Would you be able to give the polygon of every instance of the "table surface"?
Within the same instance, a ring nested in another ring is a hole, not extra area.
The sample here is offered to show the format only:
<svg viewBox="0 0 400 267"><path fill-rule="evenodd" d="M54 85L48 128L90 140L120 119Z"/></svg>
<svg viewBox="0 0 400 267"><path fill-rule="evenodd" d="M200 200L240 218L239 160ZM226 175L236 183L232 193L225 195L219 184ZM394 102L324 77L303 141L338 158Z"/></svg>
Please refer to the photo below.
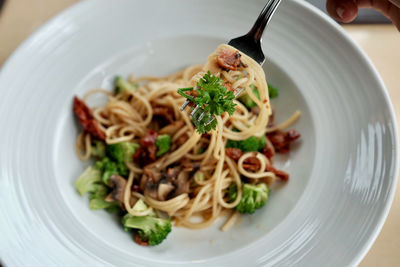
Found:
<svg viewBox="0 0 400 267"><path fill-rule="evenodd" d="M400 73L400 33L391 25L347 25L343 27L349 34L362 48L367 54L375 65L382 77L386 85L395 109L397 119L400 126L400 83L398 77ZM0 51L0 66L5 62L8 57L24 39L47 20L62 10L79 1L77 0L16 0L10 1L6 3L0 15L0 34L1 38ZM397 186L396 194L389 215L379 236L369 252L360 265L361 267L378 266L400 266L400 186Z"/></svg>

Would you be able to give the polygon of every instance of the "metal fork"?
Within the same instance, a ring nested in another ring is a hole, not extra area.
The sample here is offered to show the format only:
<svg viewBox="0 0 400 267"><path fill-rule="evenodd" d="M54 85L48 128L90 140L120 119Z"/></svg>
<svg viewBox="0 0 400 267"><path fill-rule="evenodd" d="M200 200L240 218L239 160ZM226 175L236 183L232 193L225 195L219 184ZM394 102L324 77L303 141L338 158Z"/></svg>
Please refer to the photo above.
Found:
<svg viewBox="0 0 400 267"><path fill-rule="evenodd" d="M261 12L258 17L253 26L248 33L242 36L233 39L228 42L228 44L236 48L240 51L244 53L249 56L262 66L266 58L265 57L261 48L262 36L265 28L268 24L272 16L282 0L269 0L266 4ZM199 110L202 110L198 104L192 111L189 116L193 117ZM181 107L180 109L182 112L191 101L187 99ZM206 114L204 110L197 119L198 123L202 120ZM235 99L242 92L243 88L241 88L235 92ZM205 125L209 124L215 119L214 117L207 121ZM200 89L196 86L194 90Z"/></svg>

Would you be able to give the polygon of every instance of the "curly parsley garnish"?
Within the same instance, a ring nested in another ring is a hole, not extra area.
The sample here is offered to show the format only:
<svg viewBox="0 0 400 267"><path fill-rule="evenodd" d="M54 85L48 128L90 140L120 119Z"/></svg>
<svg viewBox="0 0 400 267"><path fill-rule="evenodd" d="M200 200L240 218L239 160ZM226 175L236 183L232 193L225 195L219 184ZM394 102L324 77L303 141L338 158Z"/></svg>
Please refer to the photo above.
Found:
<svg viewBox="0 0 400 267"><path fill-rule="evenodd" d="M198 110L192 118L193 123L200 134L202 134L216 128L217 122L214 118L209 124L207 124L214 116L218 116L225 112L231 115L234 113L236 104L233 101L235 97L234 93L223 86L221 78L214 75L212 75L209 70L199 81L197 84L196 91L197 96L188 95L184 92L193 91L194 87L184 88L180 88L177 92L184 97L196 104L200 106L202 110ZM207 113L200 122L197 121L203 110Z"/></svg>

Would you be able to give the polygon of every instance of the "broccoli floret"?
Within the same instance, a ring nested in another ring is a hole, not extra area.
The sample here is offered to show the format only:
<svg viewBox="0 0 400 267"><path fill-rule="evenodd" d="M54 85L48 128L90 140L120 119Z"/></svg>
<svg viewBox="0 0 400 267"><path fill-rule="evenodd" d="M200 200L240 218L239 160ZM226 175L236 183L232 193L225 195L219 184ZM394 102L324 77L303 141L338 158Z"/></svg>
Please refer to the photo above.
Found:
<svg viewBox="0 0 400 267"><path fill-rule="evenodd" d="M89 207L94 210L97 209L107 209L115 207L117 203L111 202L107 202L104 200L108 193L107 187L103 184L102 179L101 170L93 166L89 166L75 182L75 186L80 195L82 196L87 193L91 193L90 198L89 196L90 202Z"/></svg>
<svg viewBox="0 0 400 267"><path fill-rule="evenodd" d="M266 136L264 135L260 136L262 137L257 137L258 139L258 151L262 151L266 145L267 141Z"/></svg>
<svg viewBox="0 0 400 267"><path fill-rule="evenodd" d="M269 95L270 98L274 98L278 96L279 94L279 93L278 89L270 85L268 85L268 89Z"/></svg>
<svg viewBox="0 0 400 267"><path fill-rule="evenodd" d="M135 211L140 212L147 210L148 208L147 204L141 199L139 199L135 204L132 209Z"/></svg>
<svg viewBox="0 0 400 267"><path fill-rule="evenodd" d="M136 91L139 86L137 85L139 84L134 84L126 80L119 76L116 76L114 81L115 87L115 93L117 94L121 93L125 91Z"/></svg>
<svg viewBox="0 0 400 267"><path fill-rule="evenodd" d="M129 171L124 162L116 162L111 160L107 157L105 157L100 161L96 162L96 166L102 173L102 180L105 184L109 184L108 182L111 175L116 174L117 174L126 178L129 173Z"/></svg>
<svg viewBox="0 0 400 267"><path fill-rule="evenodd" d="M106 151L106 155L111 159L119 163L123 163L128 161L132 161L133 154L134 154L139 147L140 146L136 143L128 142L122 142L114 144L108 145L107 144Z"/></svg>
<svg viewBox="0 0 400 267"><path fill-rule="evenodd" d="M226 147L229 148L239 148L239 142L241 141L236 141L228 139L226 143Z"/></svg>
<svg viewBox="0 0 400 267"><path fill-rule="evenodd" d="M249 109L250 109L256 106L256 104L250 97L247 93L245 93L238 99ZM268 85L268 93L270 98L274 98L278 96L279 94L278 89L270 85ZM249 86L252 90L255 96L259 99L260 99L260 97L259 92L257 88L254 84L250 84Z"/></svg>
<svg viewBox="0 0 400 267"><path fill-rule="evenodd" d="M250 184L242 184L242 197L239 204L234 208L241 213L254 213L256 209L260 208L265 205L269 195L269 191L268 186L264 183L260 183L256 185ZM228 195L231 202L235 201L237 197L237 188L236 184L229 186Z"/></svg>
<svg viewBox="0 0 400 267"><path fill-rule="evenodd" d="M157 157L161 156L169 151L169 150L171 146L171 138L169 135L165 134L163 135L159 135L156 140L157 153L156 154Z"/></svg>
<svg viewBox="0 0 400 267"><path fill-rule="evenodd" d="M114 210L113 208L117 207L117 204L114 202L109 202L104 200L104 198L92 198L91 200L90 198L89 208L93 210L104 209L109 209L107 210L112 211Z"/></svg>
<svg viewBox="0 0 400 267"><path fill-rule="evenodd" d="M251 108L256 106L256 104L250 97L247 93L244 93L239 99L239 101L243 103L247 108L251 109ZM260 97L259 92L257 88L254 84L250 84L249 86L252 90L252 91L257 98L260 99Z"/></svg>
<svg viewBox="0 0 400 267"><path fill-rule="evenodd" d="M114 202L111 202L105 201L106 196L108 195L108 191L107 187L103 184L96 184L93 189L92 193L90 197L90 201L89 205L90 209L94 210L101 209L106 209L110 210L110 209L115 207L118 205Z"/></svg>
<svg viewBox="0 0 400 267"><path fill-rule="evenodd" d="M138 234L141 241L148 242L149 246L154 246L160 244L167 236L170 232L172 227L171 219L164 219L151 216L133 216L128 214L123 217L122 222L125 228L131 228L137 230L137 236Z"/></svg>
<svg viewBox="0 0 400 267"><path fill-rule="evenodd" d="M96 190L96 187L98 183L102 181L102 175L101 170L93 166L89 166L79 177L74 183L75 187L81 196L88 192L92 192Z"/></svg>
<svg viewBox="0 0 400 267"><path fill-rule="evenodd" d="M237 141L231 140L227 140L226 147L233 148L238 148L242 150L244 152L258 151L262 151L266 144L266 136L264 135L260 137L258 137L252 136L244 140Z"/></svg>
<svg viewBox="0 0 400 267"><path fill-rule="evenodd" d="M105 146L104 142L103 142L99 140L93 140L92 143L91 152L91 156L99 158L103 158L105 155L105 150L106 146Z"/></svg>
<svg viewBox="0 0 400 267"><path fill-rule="evenodd" d="M259 147L259 141L257 137L253 136L250 137L244 140L239 141L239 148L244 152L254 151L258 151Z"/></svg>

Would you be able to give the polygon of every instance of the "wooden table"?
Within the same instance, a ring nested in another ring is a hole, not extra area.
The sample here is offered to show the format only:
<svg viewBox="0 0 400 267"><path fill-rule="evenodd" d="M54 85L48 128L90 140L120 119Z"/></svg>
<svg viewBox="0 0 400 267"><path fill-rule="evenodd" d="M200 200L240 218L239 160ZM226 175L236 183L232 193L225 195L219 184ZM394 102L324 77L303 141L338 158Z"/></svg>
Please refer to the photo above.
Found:
<svg viewBox="0 0 400 267"><path fill-rule="evenodd" d="M386 85L394 105L399 125L400 122L400 34L392 25L352 25L343 27L350 35L363 49L371 59L380 73ZM0 66L4 63L7 58L20 43L32 32L48 19L67 7L79 1L77 0L8 0L0 16ZM370 251L362 262L360 266L364 267L391 266L400 266L400 187L398 186L395 198L390 213L381 233Z"/></svg>

